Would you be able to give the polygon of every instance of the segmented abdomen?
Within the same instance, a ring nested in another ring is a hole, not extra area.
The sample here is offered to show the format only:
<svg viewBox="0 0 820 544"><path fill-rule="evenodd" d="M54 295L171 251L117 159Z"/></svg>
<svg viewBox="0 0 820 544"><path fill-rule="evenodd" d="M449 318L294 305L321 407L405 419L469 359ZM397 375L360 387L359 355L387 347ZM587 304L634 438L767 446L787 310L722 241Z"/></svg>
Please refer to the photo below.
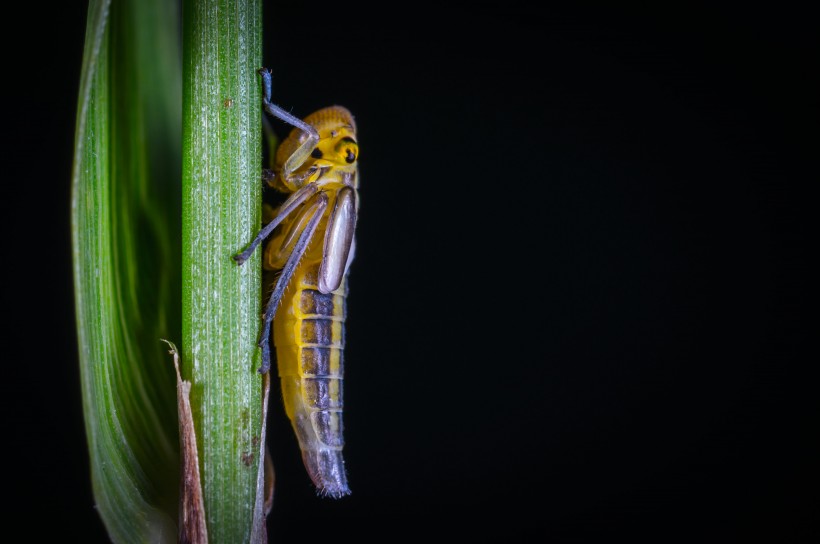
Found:
<svg viewBox="0 0 820 544"><path fill-rule="evenodd" d="M343 440L343 427L342 423L344 326L346 303L346 280L335 292L324 294L318 290L318 262L302 262L295 272L288 289L274 318L273 333L285 407L299 440L305 466L320 493L338 497L349 493L342 454Z"/></svg>

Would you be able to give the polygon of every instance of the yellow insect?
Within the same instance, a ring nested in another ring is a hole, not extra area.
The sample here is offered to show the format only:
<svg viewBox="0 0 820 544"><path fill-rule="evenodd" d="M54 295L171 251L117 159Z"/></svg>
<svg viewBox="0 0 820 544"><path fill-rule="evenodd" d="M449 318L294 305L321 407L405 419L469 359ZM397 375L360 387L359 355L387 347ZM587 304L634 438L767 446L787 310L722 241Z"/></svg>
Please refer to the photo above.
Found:
<svg viewBox="0 0 820 544"><path fill-rule="evenodd" d="M262 364L258 371L263 374L270 369L270 333L272 328L285 407L299 441L305 467L320 494L336 498L349 494L343 458L342 395L344 328L348 270L354 254L354 236L358 206L358 148L355 122L349 111L339 106L324 108L301 120L270 102L271 76L269 70L261 69L264 89L263 106L268 113L295 127L277 149L273 172L267 181L270 186L288 196L245 251L233 258L241 265L262 241L272 235L264 250L263 269L278 273L266 307L259 345L262 349Z"/></svg>

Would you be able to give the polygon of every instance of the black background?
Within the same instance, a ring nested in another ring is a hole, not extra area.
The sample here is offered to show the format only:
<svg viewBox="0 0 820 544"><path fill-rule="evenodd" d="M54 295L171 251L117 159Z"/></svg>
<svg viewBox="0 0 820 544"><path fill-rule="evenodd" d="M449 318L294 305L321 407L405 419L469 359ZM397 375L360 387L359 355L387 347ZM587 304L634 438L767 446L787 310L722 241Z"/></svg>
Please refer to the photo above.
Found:
<svg viewBox="0 0 820 544"><path fill-rule="evenodd" d="M274 101L301 116L330 103L345 104L358 118L362 178L358 249L350 280L345 423L351 496L340 501L316 498L302 467L296 444L278 403L273 403L270 432L277 475L276 503L269 522L274 542L325 538L366 542L403 540L599 542L624 539L663 542L803 542L818 538L816 385L807 372L816 363L814 311L808 312L806 232L815 213L807 191L818 176L808 165L817 154L816 29L807 15L782 6L625 8L583 7L550 11L518 7L512 2L478 4L459 10L412 2L377 8L346 1L327 8L311 3L266 4L265 64L274 70ZM7 46L3 89L4 153L4 413L13 430L6 444L7 496L13 503L9 525L35 523L41 541L107 541L90 492L74 332L69 225L70 171L85 8L20 15L32 39Z"/></svg>

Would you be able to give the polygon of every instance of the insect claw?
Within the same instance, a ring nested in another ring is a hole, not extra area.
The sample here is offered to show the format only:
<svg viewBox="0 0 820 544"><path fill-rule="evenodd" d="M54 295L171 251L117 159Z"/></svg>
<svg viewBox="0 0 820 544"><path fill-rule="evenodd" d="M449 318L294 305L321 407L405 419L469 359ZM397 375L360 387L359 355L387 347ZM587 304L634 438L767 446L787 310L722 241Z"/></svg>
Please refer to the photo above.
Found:
<svg viewBox="0 0 820 544"><path fill-rule="evenodd" d="M263 67L258 70L258 72L261 76L263 80L263 104L270 105L271 89L272 84L271 81L271 71Z"/></svg>
<svg viewBox="0 0 820 544"><path fill-rule="evenodd" d="M266 346L261 346L263 351L262 352L262 363L258 371L259 374L265 374L269 371L270 367L270 357L269 348Z"/></svg>

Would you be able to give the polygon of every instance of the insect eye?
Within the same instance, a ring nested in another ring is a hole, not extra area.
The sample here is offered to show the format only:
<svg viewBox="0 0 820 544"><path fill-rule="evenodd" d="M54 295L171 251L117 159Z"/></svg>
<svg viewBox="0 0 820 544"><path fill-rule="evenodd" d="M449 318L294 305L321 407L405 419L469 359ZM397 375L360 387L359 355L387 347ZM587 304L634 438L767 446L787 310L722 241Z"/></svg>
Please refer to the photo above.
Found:
<svg viewBox="0 0 820 544"><path fill-rule="evenodd" d="M349 164L353 163L356 159L356 155L352 149L347 149L346 151L346 155L345 159L348 164Z"/></svg>
<svg viewBox="0 0 820 544"><path fill-rule="evenodd" d="M323 154L321 150L317 147L316 149L315 147L311 153L311 157L317 159L323 158Z"/></svg>

